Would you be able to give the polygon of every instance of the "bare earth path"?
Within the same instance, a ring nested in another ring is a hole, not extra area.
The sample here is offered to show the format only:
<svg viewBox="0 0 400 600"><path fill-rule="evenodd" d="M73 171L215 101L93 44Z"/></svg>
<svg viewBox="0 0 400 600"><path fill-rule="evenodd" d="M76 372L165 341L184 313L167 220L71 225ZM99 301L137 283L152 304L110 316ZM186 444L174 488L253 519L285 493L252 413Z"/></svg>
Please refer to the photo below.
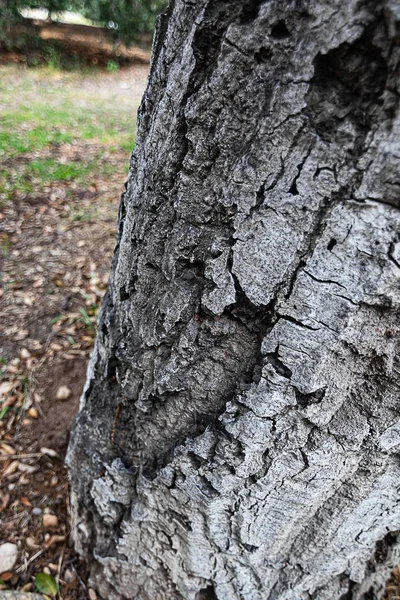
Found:
<svg viewBox="0 0 400 600"><path fill-rule="evenodd" d="M133 147L137 109L146 83L148 68L141 65L117 72L64 73L47 69L28 70L17 66L0 67L0 466L0 543L10 542L18 546L18 559L13 568L0 574L0 589L33 589L33 577L44 570L58 579L63 600L88 597L82 568L70 545L68 523L68 485L63 463L70 427L76 413L85 375L87 360L94 340L96 315L107 284L108 270L114 242L117 209L128 167L130 151Z"/></svg>

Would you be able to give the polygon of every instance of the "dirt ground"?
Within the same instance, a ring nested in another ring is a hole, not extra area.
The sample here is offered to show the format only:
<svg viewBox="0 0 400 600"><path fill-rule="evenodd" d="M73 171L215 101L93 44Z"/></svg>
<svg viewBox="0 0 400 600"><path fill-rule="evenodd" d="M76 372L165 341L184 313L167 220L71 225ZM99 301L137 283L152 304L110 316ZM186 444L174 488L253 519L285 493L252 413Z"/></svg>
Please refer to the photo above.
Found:
<svg viewBox="0 0 400 600"><path fill-rule="evenodd" d="M0 573L0 589L34 590L34 577L42 571L52 575L60 587L59 598L75 600L89 597L84 567L74 553L69 536L68 501L68 480L63 464L71 425L76 414L85 376L87 362L94 341L96 316L107 285L109 268L114 242L118 204L127 175L130 149L134 142L135 115L146 83L148 66L138 65L113 73L102 71L71 75L42 69L34 70L7 65L0 67L0 112L11 122L0 121L0 141L4 141L0 157L0 480L0 543L9 542L18 545L18 560L12 570Z"/></svg>

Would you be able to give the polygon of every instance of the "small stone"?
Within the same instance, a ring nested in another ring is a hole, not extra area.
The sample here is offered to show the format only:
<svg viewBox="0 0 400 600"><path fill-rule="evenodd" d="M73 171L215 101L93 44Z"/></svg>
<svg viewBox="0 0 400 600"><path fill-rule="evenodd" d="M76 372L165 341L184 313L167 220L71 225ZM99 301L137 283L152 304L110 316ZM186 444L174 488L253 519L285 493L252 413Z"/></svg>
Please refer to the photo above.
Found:
<svg viewBox="0 0 400 600"><path fill-rule="evenodd" d="M31 356L30 352L26 348L22 348L20 354L21 358L25 360L29 359Z"/></svg>
<svg viewBox="0 0 400 600"><path fill-rule="evenodd" d="M35 516L37 516L41 515L43 511L42 510L41 508L37 507L36 507L32 509L31 514Z"/></svg>
<svg viewBox="0 0 400 600"><path fill-rule="evenodd" d="M43 526L46 528L58 527L58 519L55 515L49 514L44 514L43 517Z"/></svg>
<svg viewBox="0 0 400 600"><path fill-rule="evenodd" d="M94 589L90 588L89 587L88 592L89 600L97 600L97 595Z"/></svg>
<svg viewBox="0 0 400 600"><path fill-rule="evenodd" d="M59 387L56 395L56 399L59 400L67 400L71 395L71 391L68 387L64 385Z"/></svg>
<svg viewBox="0 0 400 600"><path fill-rule="evenodd" d="M13 571L12 570L16 563L18 555L18 550L17 545L10 543L5 543L0 546L0 571L1 573L9 571Z"/></svg>
<svg viewBox="0 0 400 600"><path fill-rule="evenodd" d="M39 417L39 414L37 409L33 407L29 409L28 414L30 417L35 418L35 419Z"/></svg>

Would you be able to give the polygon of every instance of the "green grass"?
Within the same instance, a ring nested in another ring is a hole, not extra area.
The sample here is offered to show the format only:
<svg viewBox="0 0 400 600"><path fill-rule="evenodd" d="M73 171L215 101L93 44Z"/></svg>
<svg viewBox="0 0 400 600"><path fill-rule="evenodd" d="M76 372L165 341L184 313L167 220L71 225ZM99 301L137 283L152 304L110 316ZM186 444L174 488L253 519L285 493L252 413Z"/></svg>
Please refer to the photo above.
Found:
<svg viewBox="0 0 400 600"><path fill-rule="evenodd" d="M0 157L5 155L14 157L26 153L43 149L51 145L57 145L73 141L73 136L65 131L60 131L53 127L48 127L38 126L31 129L32 130L17 132L0 130ZM12 121L9 126L13 126Z"/></svg>
<svg viewBox="0 0 400 600"><path fill-rule="evenodd" d="M26 170L27 174L31 175L45 184L55 181L69 181L76 180L83 183L86 179L90 179L101 168L103 174L107 175L113 173L116 169L112 165L106 164L102 165L99 158L94 159L87 162L81 161L71 161L66 164L61 164L55 160L46 158L47 159L37 159L30 162L29 166Z"/></svg>
<svg viewBox="0 0 400 600"><path fill-rule="evenodd" d="M119 104L112 101L112 93L105 102L104 96L94 94L92 89L85 89L85 73L58 73L55 65L30 69L13 66L0 67L0 207L13 198L15 194L28 194L39 191L42 186L75 182L84 189L100 175L104 177L121 171L121 178L127 173L131 151L134 146L135 123L129 106L125 104L123 113ZM124 153L127 159L116 167L103 155L117 152ZM79 149L78 155L69 152L66 144Z"/></svg>
<svg viewBox="0 0 400 600"><path fill-rule="evenodd" d="M18 169L0 169L0 209L2 205L2 201L11 200L15 193L31 193L34 191L34 187L32 183L25 173Z"/></svg>
<svg viewBox="0 0 400 600"><path fill-rule="evenodd" d="M81 73L57 73L54 68L42 67L31 69L24 69L14 66L0 67L0 184L8 197L11 188L28 193L32 191L29 179L38 178L43 181L68 181L88 177L100 167L103 173L105 165L101 164L99 156L79 164L71 162L67 165L55 165L56 157L51 161L37 154L53 154L66 144L77 144L87 142L94 144L105 152L126 152L125 172L134 144L135 123L132 110L126 105L122 108L117 102L113 103L112 95L105 101L104 96L94 94L92 89L85 89L84 83L87 76Z"/></svg>

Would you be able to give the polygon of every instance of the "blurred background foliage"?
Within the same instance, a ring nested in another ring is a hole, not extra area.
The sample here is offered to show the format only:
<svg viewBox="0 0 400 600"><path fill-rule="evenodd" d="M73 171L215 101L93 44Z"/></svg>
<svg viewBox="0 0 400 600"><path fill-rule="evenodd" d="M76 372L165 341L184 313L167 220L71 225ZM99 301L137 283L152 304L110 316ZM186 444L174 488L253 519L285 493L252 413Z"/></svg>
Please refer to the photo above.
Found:
<svg viewBox="0 0 400 600"><path fill-rule="evenodd" d="M165 9L168 4L168 0L33 0L0 0L0 42L10 49L15 42L15 35L11 35L18 25L29 23L26 17L30 10L42 9L47 22L57 21L61 13L74 13L82 17L81 23L88 24L107 29L114 41L120 42L128 46L151 36L154 30L157 15Z"/></svg>
<svg viewBox="0 0 400 600"><path fill-rule="evenodd" d="M166 0L91 0L88 2L84 2L81 10L87 18L98 22L105 26L112 28L118 38L127 43L135 40L139 34L148 34L153 32L157 15L165 9L167 4Z"/></svg>

